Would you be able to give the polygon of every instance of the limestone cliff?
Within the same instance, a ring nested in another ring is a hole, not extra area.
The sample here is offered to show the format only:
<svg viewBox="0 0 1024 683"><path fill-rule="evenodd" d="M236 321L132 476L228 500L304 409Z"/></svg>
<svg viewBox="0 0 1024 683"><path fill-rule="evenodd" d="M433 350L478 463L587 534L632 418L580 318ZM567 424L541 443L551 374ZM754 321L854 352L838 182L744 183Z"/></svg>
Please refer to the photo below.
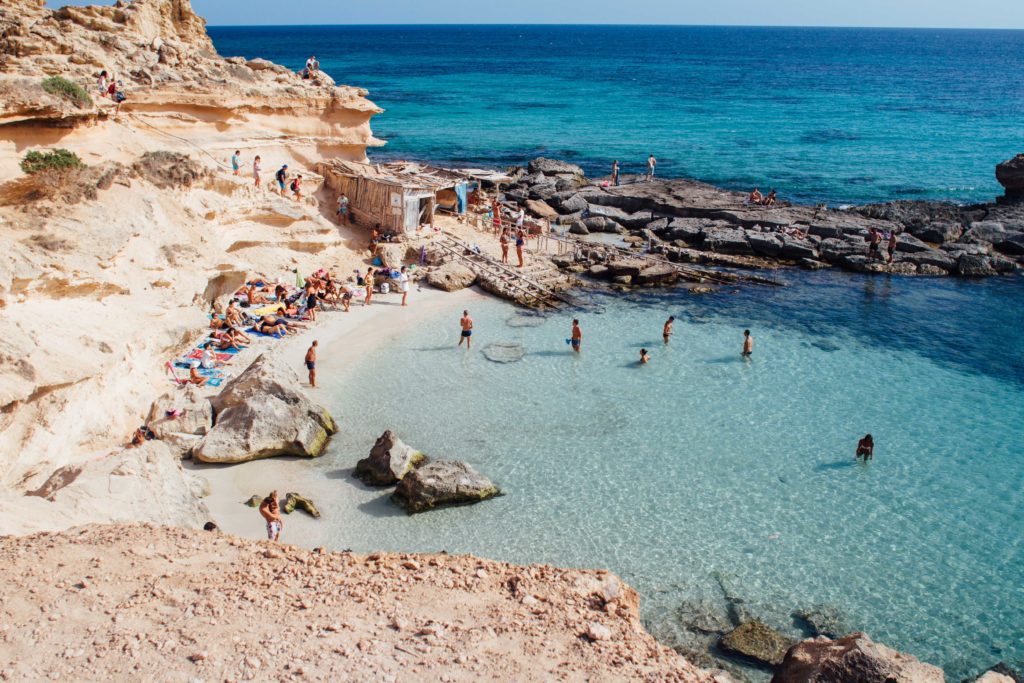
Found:
<svg viewBox="0 0 1024 683"><path fill-rule="evenodd" d="M5 0L0 5L0 322L7 332L0 336L0 510L31 509L30 514L2 514L0 533L65 526L76 521L71 495L24 499L62 468L121 456L119 449L146 415L150 402L170 385L162 367L205 330L208 307L254 273L291 280L294 268L309 272L324 265L347 273L362 260L352 248L358 233L333 225L328 197L317 197L320 180L309 168L325 156L364 160L366 148L380 143L372 135L370 120L380 110L357 88L335 85L325 74L312 81L268 61L220 57L188 0L138 0L106 6L47 9L40 0ZM28 151L60 147L76 153L88 168L59 176L26 177L18 165ZM260 154L265 182L282 163L304 176L305 196L300 202L254 186L251 169L254 157ZM112 100L100 96L95 82L102 69L124 82L127 99L118 113ZM45 89L43 80L55 76L86 89L88 100ZM156 468L130 473L143 497ZM240 149L245 169L233 176L226 163ZM88 468L81 477L104 476L104 468ZM182 520L156 514L151 520L178 524ZM97 518L84 509L77 522ZM47 519L47 508L66 507Z"/></svg>

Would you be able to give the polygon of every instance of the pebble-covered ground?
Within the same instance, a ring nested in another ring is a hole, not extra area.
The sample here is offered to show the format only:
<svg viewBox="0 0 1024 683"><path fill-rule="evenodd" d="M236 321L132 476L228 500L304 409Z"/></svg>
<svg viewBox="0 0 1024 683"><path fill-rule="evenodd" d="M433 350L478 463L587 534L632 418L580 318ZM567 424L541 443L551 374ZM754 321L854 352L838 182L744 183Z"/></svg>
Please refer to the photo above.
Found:
<svg viewBox="0 0 1024 683"><path fill-rule="evenodd" d="M202 531L140 525L79 527L62 533L0 538L0 680L144 680L179 681L308 680L353 681L528 681L551 680L622 681L714 681L714 675L695 668L647 634L639 623L637 594L608 572L567 570L544 566L523 567L465 556L322 553Z"/></svg>

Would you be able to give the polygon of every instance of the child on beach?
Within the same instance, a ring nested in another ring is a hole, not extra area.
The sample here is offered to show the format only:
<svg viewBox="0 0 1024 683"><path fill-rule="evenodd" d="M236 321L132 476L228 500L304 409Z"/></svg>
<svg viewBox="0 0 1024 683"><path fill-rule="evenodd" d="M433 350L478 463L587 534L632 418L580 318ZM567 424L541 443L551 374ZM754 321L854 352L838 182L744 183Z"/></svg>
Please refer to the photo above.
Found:
<svg viewBox="0 0 1024 683"><path fill-rule="evenodd" d="M260 174L261 170L261 158L258 154L254 159L253 166L254 183L254 187L259 188L261 184L261 178Z"/></svg>
<svg viewBox="0 0 1024 683"><path fill-rule="evenodd" d="M236 150L231 159L231 164L233 172L233 175L238 176L240 173L240 150Z"/></svg>

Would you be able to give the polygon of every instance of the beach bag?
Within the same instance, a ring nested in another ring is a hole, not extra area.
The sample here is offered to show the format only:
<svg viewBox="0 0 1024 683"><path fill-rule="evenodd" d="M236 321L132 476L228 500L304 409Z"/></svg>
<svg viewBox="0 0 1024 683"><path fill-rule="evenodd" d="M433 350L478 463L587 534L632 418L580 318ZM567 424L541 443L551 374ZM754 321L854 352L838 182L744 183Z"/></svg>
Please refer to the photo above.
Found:
<svg viewBox="0 0 1024 683"><path fill-rule="evenodd" d="M293 181L290 186L291 191L294 192L296 191L297 187L296 183L297 182Z"/></svg>

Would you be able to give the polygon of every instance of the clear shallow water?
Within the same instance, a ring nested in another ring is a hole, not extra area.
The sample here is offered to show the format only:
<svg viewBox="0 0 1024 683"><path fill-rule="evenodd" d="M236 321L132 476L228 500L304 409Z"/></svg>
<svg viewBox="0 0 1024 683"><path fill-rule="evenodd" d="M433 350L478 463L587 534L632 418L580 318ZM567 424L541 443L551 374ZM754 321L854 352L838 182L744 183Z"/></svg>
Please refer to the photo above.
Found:
<svg viewBox="0 0 1024 683"><path fill-rule="evenodd" d="M339 496L325 504L335 548L468 552L513 561L613 569L641 591L648 619L689 601L721 599L717 576L767 620L795 635L789 611L821 603L838 606L852 626L946 668L953 681L1000 661L1024 662L1024 368L1021 364L1022 279L968 283L936 280L872 279L825 273L802 275L790 288L695 296L677 290L622 298L596 294L580 314L585 334L584 354L574 358L565 344L571 315L532 319L497 301L473 305L477 348L470 354L456 349L459 310L399 335L382 329L376 351L335 377L330 401L345 427L319 465L338 482ZM503 486L508 495L482 504L407 517L387 501L389 491L366 489L350 478L351 469L386 427L432 456L468 460ZM528 353L521 362L504 365L488 362L479 350L491 341L521 341ZM876 460L866 467L853 462L855 441L868 430L876 436ZM752 363L739 359L742 328L750 327L757 342ZM668 349L660 341L660 326L669 313L678 317L676 335ZM642 345L654 354L646 368L634 363Z"/></svg>
<svg viewBox="0 0 1024 683"><path fill-rule="evenodd" d="M337 81L366 88L386 113L374 120L374 130L390 144L373 155L471 164L514 165L540 154L573 159L593 175L607 175L612 159L620 159L625 173L641 171L648 153L657 155L662 176L696 178L738 189L778 187L782 197L796 201L858 202L918 198L987 201L1002 192L994 177L995 164L1019 152L1024 127L1024 31L821 29L728 27L486 26L360 26L352 27L211 27L210 32L221 54L264 57L300 70L311 53Z"/></svg>

